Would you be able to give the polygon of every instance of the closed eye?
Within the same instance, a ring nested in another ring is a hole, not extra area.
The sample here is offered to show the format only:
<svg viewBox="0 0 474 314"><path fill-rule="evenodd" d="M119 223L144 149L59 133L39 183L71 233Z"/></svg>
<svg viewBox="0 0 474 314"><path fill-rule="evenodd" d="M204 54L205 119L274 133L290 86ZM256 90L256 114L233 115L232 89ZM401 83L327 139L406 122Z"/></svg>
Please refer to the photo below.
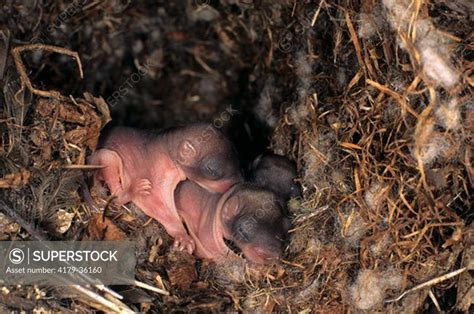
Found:
<svg viewBox="0 0 474 314"><path fill-rule="evenodd" d="M214 168L211 166L207 165L206 168L206 170L211 177L218 177L219 175L218 171Z"/></svg>
<svg viewBox="0 0 474 314"><path fill-rule="evenodd" d="M218 163L213 160L209 160L204 164L204 168L205 176L211 179L220 179L222 176L222 172L220 168Z"/></svg>

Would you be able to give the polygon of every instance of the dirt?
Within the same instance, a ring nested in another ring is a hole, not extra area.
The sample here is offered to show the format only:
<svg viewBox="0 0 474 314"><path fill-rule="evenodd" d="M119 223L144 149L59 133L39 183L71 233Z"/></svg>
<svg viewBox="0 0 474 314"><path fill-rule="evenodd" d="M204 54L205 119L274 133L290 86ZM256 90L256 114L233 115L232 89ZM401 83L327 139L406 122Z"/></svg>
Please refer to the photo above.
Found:
<svg viewBox="0 0 474 314"><path fill-rule="evenodd" d="M120 304L134 311L279 311L351 312L376 311L470 311L472 290L473 171L473 84L472 23L474 8L470 1L416 0L308 1L270 0L90 1L12 0L0 5L0 204L0 240L97 240L128 239L137 242L137 281L168 291L168 295L139 286L109 287L125 297ZM222 128L234 142L244 166L262 152L272 151L296 161L304 196L288 203L293 225L282 262L264 267L249 266L243 259L227 265L217 265L172 251L171 240L162 227L133 208L116 208L104 191L90 191L99 208L89 208L80 192L81 180L94 170L84 170L85 159L95 148L102 128L112 125L158 128L196 121L207 121ZM0 291L0 310L112 311L80 291L43 286L1 286ZM87 288L100 296L112 294L93 288ZM458 275L442 277L462 269Z"/></svg>

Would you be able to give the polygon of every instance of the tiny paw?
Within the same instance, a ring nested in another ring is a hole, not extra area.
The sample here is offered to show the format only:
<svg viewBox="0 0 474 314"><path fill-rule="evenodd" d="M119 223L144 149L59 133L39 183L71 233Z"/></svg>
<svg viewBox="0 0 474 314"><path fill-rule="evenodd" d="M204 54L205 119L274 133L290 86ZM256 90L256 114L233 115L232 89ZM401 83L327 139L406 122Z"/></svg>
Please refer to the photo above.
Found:
<svg viewBox="0 0 474 314"><path fill-rule="evenodd" d="M147 179L140 179L135 182L133 188L134 194L138 194L143 196L147 196L151 194L152 185L150 181Z"/></svg>
<svg viewBox="0 0 474 314"><path fill-rule="evenodd" d="M173 247L181 251L185 250L187 252L190 254L192 254L195 248L195 244L193 239L190 236L186 235L184 236L180 236L175 238L175 240L173 244Z"/></svg>

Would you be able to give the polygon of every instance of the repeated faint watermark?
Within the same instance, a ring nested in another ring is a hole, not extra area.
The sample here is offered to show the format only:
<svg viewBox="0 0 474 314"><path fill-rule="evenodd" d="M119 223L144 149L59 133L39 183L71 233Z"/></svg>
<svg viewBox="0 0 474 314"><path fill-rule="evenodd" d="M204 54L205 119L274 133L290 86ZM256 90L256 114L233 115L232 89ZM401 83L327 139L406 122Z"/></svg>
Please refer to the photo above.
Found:
<svg viewBox="0 0 474 314"><path fill-rule="evenodd" d="M48 25L44 31L41 31L32 38L28 43L35 44L44 44L52 41L50 37L54 31L60 29L64 25L72 18L76 16L83 11L87 4L91 4L91 0L75 0L69 5L55 17L53 21ZM117 1L116 5L114 5L113 10L113 14L121 13L130 6L132 0L125 0L123 1Z"/></svg>
<svg viewBox="0 0 474 314"><path fill-rule="evenodd" d="M147 75L153 68L159 66L147 60L144 65L141 66L134 72L122 82L122 83L106 100L110 107L115 107L120 100L124 97L129 94L131 89L143 79L143 77Z"/></svg>
<svg viewBox="0 0 474 314"><path fill-rule="evenodd" d="M268 214L272 212L271 216L275 216L273 214L274 211L280 211L282 220L282 224L284 224L284 219L286 219L283 215L281 205L281 199L271 191L268 191L268 195L262 198L258 199L261 202L257 208L252 208L253 212L248 214L252 215L251 216L241 221L238 227L235 229L231 235L232 239L239 241L243 241L247 242L251 240L247 238L247 230L255 230Z"/></svg>
<svg viewBox="0 0 474 314"><path fill-rule="evenodd" d="M303 15L303 18L297 21L293 27L292 26L293 31L289 30L283 33L278 42L278 49L284 53L288 53L292 52L295 46L296 37L304 35L307 32L313 27L312 23L314 18L318 11L315 9L306 9Z"/></svg>
<svg viewBox="0 0 474 314"><path fill-rule="evenodd" d="M87 4L88 0L74 0L71 4L56 17L52 23L47 26L45 31L42 31L29 40L28 44L45 44L45 42L51 42L50 34L54 33L54 30L58 29L70 19L75 16L82 11L83 7ZM18 86L20 86L21 82L20 78L16 78L13 80L9 80L4 87L11 95L15 95L15 101L18 96ZM31 105L32 98L28 103L24 104L27 106Z"/></svg>
<svg viewBox="0 0 474 314"><path fill-rule="evenodd" d="M204 128L197 136L193 137L192 142L188 139L184 140L182 144L178 147L184 147L184 142L188 142L192 145L193 149L186 149L179 152L178 157L180 163L199 154L198 148L203 144L209 141L212 137L216 135L219 129L223 128L230 119L236 114L240 112L234 108L230 105L225 109Z"/></svg>
<svg viewBox="0 0 474 314"><path fill-rule="evenodd" d="M60 28L63 25L69 20L80 12L82 11L83 7L87 4L88 0L74 0L71 4L56 17L53 22L46 27L46 31L42 31L30 40L30 43L35 44L39 44L37 43L43 44L47 41L51 41L50 35L56 30Z"/></svg>

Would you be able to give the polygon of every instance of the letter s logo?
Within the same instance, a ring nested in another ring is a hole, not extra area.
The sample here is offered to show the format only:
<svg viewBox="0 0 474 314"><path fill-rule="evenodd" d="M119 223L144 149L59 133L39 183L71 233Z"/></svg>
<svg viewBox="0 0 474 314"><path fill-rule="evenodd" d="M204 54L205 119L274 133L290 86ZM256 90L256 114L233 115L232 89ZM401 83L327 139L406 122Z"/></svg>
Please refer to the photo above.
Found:
<svg viewBox="0 0 474 314"><path fill-rule="evenodd" d="M24 258L24 253L21 249L17 248L13 249L9 252L9 257L10 261L14 264L19 264L23 262Z"/></svg>

